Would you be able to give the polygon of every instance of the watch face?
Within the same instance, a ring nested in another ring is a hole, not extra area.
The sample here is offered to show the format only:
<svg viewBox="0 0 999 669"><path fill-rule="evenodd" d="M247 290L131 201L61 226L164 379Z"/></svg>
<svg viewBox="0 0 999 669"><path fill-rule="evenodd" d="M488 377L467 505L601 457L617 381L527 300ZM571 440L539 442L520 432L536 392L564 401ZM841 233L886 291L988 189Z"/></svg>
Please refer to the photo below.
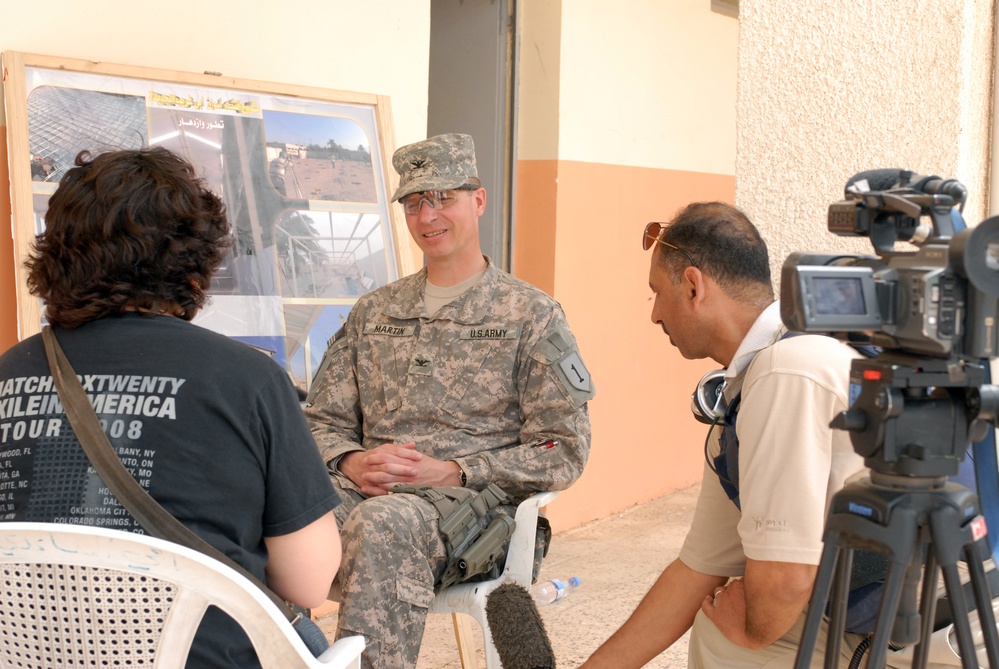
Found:
<svg viewBox="0 0 999 669"><path fill-rule="evenodd" d="M464 470L460 468L459 472L459 476L460 484L462 487L466 487L467 483L467 476Z"/></svg>

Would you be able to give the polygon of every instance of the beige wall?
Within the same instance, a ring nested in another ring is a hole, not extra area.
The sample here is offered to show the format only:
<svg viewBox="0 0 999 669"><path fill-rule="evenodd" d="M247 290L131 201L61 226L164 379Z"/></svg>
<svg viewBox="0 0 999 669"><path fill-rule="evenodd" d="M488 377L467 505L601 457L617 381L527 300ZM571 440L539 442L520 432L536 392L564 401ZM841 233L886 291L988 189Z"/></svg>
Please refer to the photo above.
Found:
<svg viewBox="0 0 999 669"><path fill-rule="evenodd" d="M792 251L846 250L872 254L868 239L847 241L826 232L827 205L842 198L845 181L856 172L880 168L899 168L960 179L970 191L965 219L974 224L987 215L991 132L991 77L993 46L993 3L988 0L937 0L901 5L870 0L812 0L790 3L767 0L742 0L740 7L737 180L736 201L760 227L770 243L774 268Z"/></svg>
<svg viewBox="0 0 999 669"><path fill-rule="evenodd" d="M709 2L630 0L615 4L592 0L532 0L521 5L522 23L514 272L551 293L563 305L597 387L597 396L590 406L593 440L590 462L580 480L548 510L555 530L611 514L700 480L704 428L690 416L690 394L701 375L715 365L709 361L684 361L650 319L649 257L638 243L646 221L667 220L683 205L702 198L734 201L735 113L738 21L709 11Z"/></svg>
<svg viewBox="0 0 999 669"><path fill-rule="evenodd" d="M735 102L738 20L710 11L710 0L626 0L614 4L601 0L569 0L563 1L559 159L618 165L636 166L732 175L735 163Z"/></svg>

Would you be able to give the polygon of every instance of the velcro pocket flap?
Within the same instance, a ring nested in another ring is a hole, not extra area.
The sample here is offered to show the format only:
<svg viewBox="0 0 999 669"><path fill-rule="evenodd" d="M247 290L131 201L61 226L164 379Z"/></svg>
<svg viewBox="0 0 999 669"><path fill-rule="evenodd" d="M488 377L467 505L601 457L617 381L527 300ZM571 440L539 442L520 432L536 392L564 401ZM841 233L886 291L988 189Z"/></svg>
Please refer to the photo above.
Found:
<svg viewBox="0 0 999 669"><path fill-rule="evenodd" d="M434 593L432 588L419 581L404 576L398 575L396 578L396 595L399 600L418 607L429 608L434 598Z"/></svg>

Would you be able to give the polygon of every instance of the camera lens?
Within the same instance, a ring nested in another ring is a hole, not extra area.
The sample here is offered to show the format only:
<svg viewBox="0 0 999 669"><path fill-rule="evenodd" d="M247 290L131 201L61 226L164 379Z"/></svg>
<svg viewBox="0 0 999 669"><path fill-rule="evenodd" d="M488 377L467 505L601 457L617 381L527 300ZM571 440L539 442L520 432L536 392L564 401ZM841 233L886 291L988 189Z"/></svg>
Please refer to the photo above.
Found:
<svg viewBox="0 0 999 669"><path fill-rule="evenodd" d="M994 216L983 221L975 226L961 231L953 237L950 247L950 256L955 267L960 274L968 279L974 288L988 295L999 296L999 216Z"/></svg>

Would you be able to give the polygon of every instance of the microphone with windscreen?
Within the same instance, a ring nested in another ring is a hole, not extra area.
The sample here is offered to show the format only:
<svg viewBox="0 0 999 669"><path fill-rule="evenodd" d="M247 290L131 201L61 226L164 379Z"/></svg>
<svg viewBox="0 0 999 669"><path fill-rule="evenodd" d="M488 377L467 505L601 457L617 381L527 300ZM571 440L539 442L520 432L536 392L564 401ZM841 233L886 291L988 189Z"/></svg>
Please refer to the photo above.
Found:
<svg viewBox="0 0 999 669"><path fill-rule="evenodd" d="M486 616L496 650L504 669L554 669L556 665L555 656L536 605L527 589L514 583L504 583L488 594L486 601Z"/></svg>
<svg viewBox="0 0 999 669"><path fill-rule="evenodd" d="M967 190L963 184L955 179L943 179L935 175L920 175L907 170L893 168L869 170L855 174L848 181L845 187L846 196L871 191L885 191L902 187L908 188L926 194L940 194L950 196L962 209L967 197Z"/></svg>
<svg viewBox="0 0 999 669"><path fill-rule="evenodd" d="M846 196L868 192L886 191L900 186L903 169L887 168L863 171L852 176L847 182L844 189Z"/></svg>

